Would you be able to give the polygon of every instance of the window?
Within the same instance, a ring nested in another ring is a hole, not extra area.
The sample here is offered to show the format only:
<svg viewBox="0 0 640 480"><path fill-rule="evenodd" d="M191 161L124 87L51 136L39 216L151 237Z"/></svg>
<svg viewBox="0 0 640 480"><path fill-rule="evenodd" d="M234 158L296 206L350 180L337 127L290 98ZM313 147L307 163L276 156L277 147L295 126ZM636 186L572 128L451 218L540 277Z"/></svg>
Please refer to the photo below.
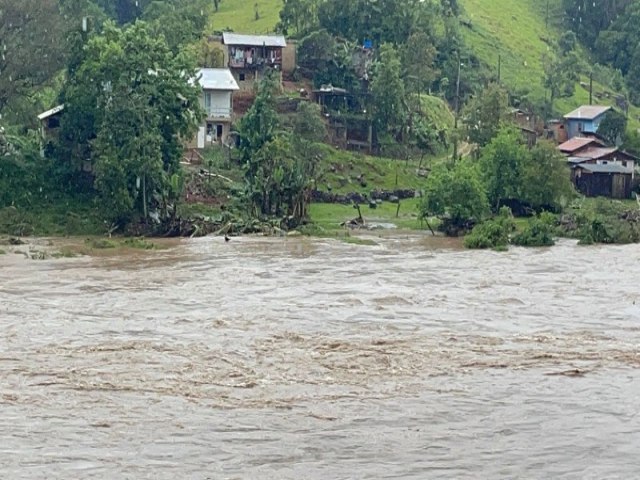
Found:
<svg viewBox="0 0 640 480"><path fill-rule="evenodd" d="M211 111L212 103L212 96L210 92L205 92L205 109L207 113Z"/></svg>
<svg viewBox="0 0 640 480"><path fill-rule="evenodd" d="M625 167L627 167L627 161L625 160L622 161L622 166Z"/></svg>
<svg viewBox="0 0 640 480"><path fill-rule="evenodd" d="M239 76L239 80L241 81L245 81L245 73L240 73Z"/></svg>

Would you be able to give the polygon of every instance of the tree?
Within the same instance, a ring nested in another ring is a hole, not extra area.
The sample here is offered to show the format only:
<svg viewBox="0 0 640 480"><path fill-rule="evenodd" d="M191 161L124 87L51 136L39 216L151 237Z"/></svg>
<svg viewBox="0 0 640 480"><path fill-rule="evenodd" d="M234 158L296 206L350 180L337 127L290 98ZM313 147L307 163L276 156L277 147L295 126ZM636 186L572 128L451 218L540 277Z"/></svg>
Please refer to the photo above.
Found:
<svg viewBox="0 0 640 480"><path fill-rule="evenodd" d="M10 102L30 95L37 89L50 82L56 73L64 66L65 54L64 29L63 20L59 12L57 0L0 0L0 115L4 114Z"/></svg>
<svg viewBox="0 0 640 480"><path fill-rule="evenodd" d="M479 165L486 189L488 199L493 210L497 212L504 201L520 198L523 169L523 165L528 154L526 147L523 143L520 132L514 127L502 126L493 140L481 150Z"/></svg>
<svg viewBox="0 0 640 480"><path fill-rule="evenodd" d="M397 46L405 43L411 34L417 31L435 32L437 19L442 14L442 5L435 1L411 0L323 0L318 7L318 19L320 27L324 28L332 34L360 43L367 39L372 40L376 46L387 42Z"/></svg>
<svg viewBox="0 0 640 480"><path fill-rule="evenodd" d="M280 126L280 122L275 107L274 93L277 87L275 76L269 72L258 85L258 93L251 107L239 122L239 147L241 154L241 159L245 166L247 179L255 175L258 164L255 157L258 151L274 139Z"/></svg>
<svg viewBox="0 0 640 480"><path fill-rule="evenodd" d="M609 143L613 145L619 145L624 141L627 124L627 119L624 114L612 109L605 116L605 117L599 125L597 133L603 137Z"/></svg>
<svg viewBox="0 0 640 480"><path fill-rule="evenodd" d="M161 2L156 0L145 9L142 18L150 24L156 35L163 35L169 46L175 53L201 39L208 22L209 0L165 0Z"/></svg>
<svg viewBox="0 0 640 480"><path fill-rule="evenodd" d="M580 61L575 51L571 51L565 55L554 58L547 56L543 57L544 77L544 86L550 91L550 103L553 105L554 100L558 98L570 97L574 94L576 82L579 82L580 66Z"/></svg>
<svg viewBox="0 0 640 480"><path fill-rule="evenodd" d="M45 175L45 166L39 154L39 142L34 134L20 136L8 133L0 125L0 208L10 206L22 207L33 205L38 198L46 195L49 184Z"/></svg>
<svg viewBox="0 0 640 480"><path fill-rule="evenodd" d="M434 65L437 53L430 37L424 32L416 32L409 37L406 44L402 48L402 57L404 76L407 80L407 87L411 92L420 94L428 92L438 73Z"/></svg>
<svg viewBox="0 0 640 480"><path fill-rule="evenodd" d="M423 198L420 205L420 216L424 219L435 216L443 220L442 228L448 235L455 236L462 230L470 228L474 222L480 221L489 211L486 194L477 167L468 160L463 160L450 167L445 164L438 165L431 173L428 178L425 186Z"/></svg>
<svg viewBox="0 0 640 480"><path fill-rule="evenodd" d="M401 66L396 49L392 45L386 44L381 47L379 60L374 67L374 75L371 84L371 95L374 108L374 122L379 133L387 132L399 140L406 123L407 113L404 84L401 74Z"/></svg>
<svg viewBox="0 0 640 480"><path fill-rule="evenodd" d="M339 40L335 38L325 30L319 30L309 34L300 41L297 52L297 64L303 74L313 79L313 84L319 87L328 84L346 89L351 92L359 90L359 79L356 73L353 58L354 44L343 40Z"/></svg>
<svg viewBox="0 0 640 480"><path fill-rule="evenodd" d="M555 146L548 142L540 141L533 148L525 158L523 169L521 185L520 200L537 210L548 209L558 211L576 194L570 180L569 172L566 163L566 158L559 152Z"/></svg>
<svg viewBox="0 0 640 480"><path fill-rule="evenodd" d="M286 35L294 35L299 37L313 30L317 25L317 16L318 0L284 0L283 6L279 14L280 20L278 24L277 29Z"/></svg>
<svg viewBox="0 0 640 480"><path fill-rule="evenodd" d="M152 35L148 25L142 21L121 30L111 23L105 24L103 34L91 37L84 50L84 58L64 89L63 98L68 107L63 117L58 154L67 153L78 163L90 161L94 169L94 186L107 215L113 220L123 223L137 215L146 221L154 207L166 216L171 177L178 173L184 138L192 138L200 118L199 89L190 81L196 73L193 61L181 54L173 55L163 36Z"/></svg>
<svg viewBox="0 0 640 480"><path fill-rule="evenodd" d="M617 19L621 17L627 7L635 2L632 0L599 0L597 3L592 0L563 0L563 5L569 26L582 40L589 47L593 47L600 32L608 28Z"/></svg>
<svg viewBox="0 0 640 480"><path fill-rule="evenodd" d="M502 87L495 83L488 85L482 93L472 99L468 104L463 113L467 136L471 142L483 147L489 143L495 136L506 119L508 114L509 107L508 102L508 92Z"/></svg>
<svg viewBox="0 0 640 480"><path fill-rule="evenodd" d="M274 105L274 92L277 88L277 83L274 75L267 75L259 85L256 99L239 124L240 147L241 157L245 171L246 191L254 212L260 215L285 217L284 226L289 227L297 225L306 217L316 162L311 143L324 137L324 126L315 105L301 106L293 121L293 134L286 133L280 129L281 124Z"/></svg>

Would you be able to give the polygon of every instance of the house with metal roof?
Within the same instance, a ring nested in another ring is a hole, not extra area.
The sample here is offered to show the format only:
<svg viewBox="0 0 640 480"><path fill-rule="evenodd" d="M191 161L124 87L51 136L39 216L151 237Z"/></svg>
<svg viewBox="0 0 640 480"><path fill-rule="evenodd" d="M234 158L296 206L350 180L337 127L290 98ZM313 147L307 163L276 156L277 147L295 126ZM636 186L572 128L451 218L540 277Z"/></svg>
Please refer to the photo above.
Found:
<svg viewBox="0 0 640 480"><path fill-rule="evenodd" d="M201 106L207 115L199 127L197 135L191 146L195 148L201 149L208 145L225 143L230 133L233 116L233 93L240 89L229 68L203 68L198 71L196 79L202 89L201 100Z"/></svg>
<svg viewBox="0 0 640 480"><path fill-rule="evenodd" d="M616 147L609 147L602 141L596 138L590 137L576 137L558 146L558 148L568 158L568 162L573 165L580 164L613 164L618 165L624 168L630 168L633 176L638 158Z"/></svg>
<svg viewBox="0 0 640 480"><path fill-rule="evenodd" d="M629 167L625 167L619 164L607 163L577 163L572 166L572 179L578 190L584 195L592 197L601 196L618 199L626 199L631 198L632 193L634 168Z"/></svg>
<svg viewBox="0 0 640 480"><path fill-rule="evenodd" d="M289 46L284 36L280 35L248 35L224 32L221 39L221 43L224 47L224 63L232 72L241 90L251 90L254 84L261 79L266 69L270 68L279 72L291 73L295 68L295 49L293 45Z"/></svg>
<svg viewBox="0 0 640 480"><path fill-rule="evenodd" d="M609 106L604 106L586 105L578 108L564 116L567 134L569 140L575 137L581 136L586 133L596 134L599 127L606 114L612 108Z"/></svg>

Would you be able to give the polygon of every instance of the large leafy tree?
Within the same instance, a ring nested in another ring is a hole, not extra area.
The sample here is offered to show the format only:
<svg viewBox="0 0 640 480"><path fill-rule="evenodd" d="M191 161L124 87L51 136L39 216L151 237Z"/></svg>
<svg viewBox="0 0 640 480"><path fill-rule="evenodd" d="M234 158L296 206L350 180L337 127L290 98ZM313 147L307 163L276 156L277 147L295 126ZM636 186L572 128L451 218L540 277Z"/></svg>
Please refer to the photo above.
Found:
<svg viewBox="0 0 640 480"><path fill-rule="evenodd" d="M627 119L624 114L612 109L605 116L598 128L598 134L605 138L611 145L618 145L624 141L627 124Z"/></svg>
<svg viewBox="0 0 640 480"><path fill-rule="evenodd" d="M44 174L43 162L39 154L39 144L34 135L20 136L9 134L0 125L0 208L10 205L20 207L31 205L48 193L45 188L48 184Z"/></svg>
<svg viewBox="0 0 640 480"><path fill-rule="evenodd" d="M559 152L555 146L548 142L541 141L526 155L522 171L520 200L537 210L548 209L560 210L574 194L565 157Z"/></svg>
<svg viewBox="0 0 640 480"><path fill-rule="evenodd" d="M288 217L287 226L296 225L306 217L315 167L315 160L311 154L312 150L303 144L316 141L321 138L323 127L317 122L318 114L314 107L304 108L297 112L293 125L294 136L282 131L280 120L275 109L274 92L278 86L274 76L267 75L259 86L257 96L252 106L242 119L239 125L241 159L245 170L246 190L254 213L258 215Z"/></svg>
<svg viewBox="0 0 640 480"><path fill-rule="evenodd" d="M143 12L142 19L149 22L156 35L163 34L169 46L174 52L178 52L186 46L190 45L200 39L208 23L209 13L211 4L210 0L167 0L161 1L155 0Z"/></svg>
<svg viewBox="0 0 640 480"><path fill-rule="evenodd" d="M435 216L443 220L443 228L446 233L456 235L459 230L469 226L474 222L482 220L489 210L485 189L477 166L466 159L457 163L452 167L443 163L434 168L428 178L425 186L423 198L420 205L420 214L423 219Z"/></svg>
<svg viewBox="0 0 640 480"><path fill-rule="evenodd" d="M280 12L280 21L277 28L286 35L293 35L300 36L310 32L313 28L317 26L317 12L319 0L284 0L283 6Z"/></svg>
<svg viewBox="0 0 640 480"><path fill-rule="evenodd" d="M193 137L200 114L199 91L191 80L195 75L195 66L187 56L172 54L163 36L152 35L148 25L142 22L121 30L111 23L106 24L102 35L92 37L85 46L83 58L63 93L66 108L61 127L61 143L58 154L66 153L78 162L90 161L94 167L95 187L109 216L116 220L128 220L136 213L146 220L152 207L165 212L173 176L179 174L179 162L182 152L183 139Z"/></svg>
<svg viewBox="0 0 640 480"><path fill-rule="evenodd" d="M423 32L417 32L412 34L402 48L402 58L404 77L406 79L407 87L411 92L420 94L428 92L438 73L434 65L437 53L433 41L427 33Z"/></svg>
<svg viewBox="0 0 640 480"><path fill-rule="evenodd" d="M528 154L527 149L520 133L516 128L508 126L502 126L496 136L487 146L482 149L479 164L486 188L488 199L494 211L498 211L502 202L520 198L523 174L523 166Z"/></svg>
<svg viewBox="0 0 640 480"><path fill-rule="evenodd" d="M580 61L575 51L570 51L564 55L553 57L548 55L543 58L544 75L543 80L544 86L549 90L551 105L555 99L573 96L575 90L576 82L578 82L580 73Z"/></svg>
<svg viewBox="0 0 640 480"><path fill-rule="evenodd" d="M508 100L508 93L503 87L494 83L487 86L484 91L469 102L464 112L464 122L466 129L467 136L471 142L483 147L489 143L495 136L507 118L509 109Z"/></svg>
<svg viewBox="0 0 640 480"><path fill-rule="evenodd" d="M31 96L39 88L47 84L64 65L65 53L64 30L63 20L60 14L57 0L0 0L0 114L5 114L8 106L14 100Z"/></svg>
<svg viewBox="0 0 640 480"><path fill-rule="evenodd" d="M391 44L386 44L381 47L379 60L374 67L374 75L371 84L371 95L374 108L374 123L379 134L386 132L399 139L407 120L407 108L405 94L405 88L401 73L401 65L397 51Z"/></svg>

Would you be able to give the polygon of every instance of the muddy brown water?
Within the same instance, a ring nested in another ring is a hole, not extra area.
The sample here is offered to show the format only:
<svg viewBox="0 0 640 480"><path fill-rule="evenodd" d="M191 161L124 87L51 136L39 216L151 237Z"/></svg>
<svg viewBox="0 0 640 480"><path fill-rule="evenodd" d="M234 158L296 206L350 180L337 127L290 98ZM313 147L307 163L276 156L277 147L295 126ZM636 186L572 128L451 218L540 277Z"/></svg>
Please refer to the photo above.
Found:
<svg viewBox="0 0 640 480"><path fill-rule="evenodd" d="M567 240L548 250L511 249L508 253L463 251L447 241L399 234L378 240L378 246L356 246L328 240L241 238L226 244L220 239L187 240L157 252L121 252L107 256L35 261L13 254L0 255L0 478L259 479L425 479L501 478L624 479L640 477L640 246L580 247Z"/></svg>

